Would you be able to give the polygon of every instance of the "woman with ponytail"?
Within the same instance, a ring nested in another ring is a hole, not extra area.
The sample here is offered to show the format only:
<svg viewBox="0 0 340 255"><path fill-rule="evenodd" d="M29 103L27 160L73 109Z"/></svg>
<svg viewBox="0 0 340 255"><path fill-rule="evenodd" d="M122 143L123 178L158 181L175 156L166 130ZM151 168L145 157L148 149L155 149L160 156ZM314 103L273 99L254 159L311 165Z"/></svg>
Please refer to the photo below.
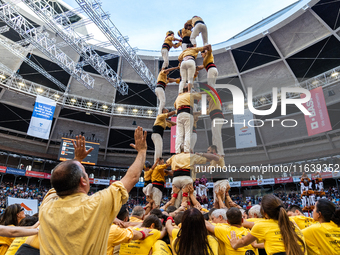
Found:
<svg viewBox="0 0 340 255"><path fill-rule="evenodd" d="M268 255L302 255L307 253L303 236L301 230L289 220L289 218L283 206L282 201L273 195L265 195L262 200L261 207L261 212L265 219L253 225L250 233L240 239L236 237L235 233L231 233L231 237L229 239L232 247L236 249L250 244L256 240L260 240L264 241L264 247Z"/></svg>
<svg viewBox="0 0 340 255"><path fill-rule="evenodd" d="M335 205L331 202L325 199L319 199L316 204L313 213L313 219L321 224L315 224L307 228L302 231L306 241L308 253L310 255L319 254L336 255L340 254L340 209L336 209Z"/></svg>

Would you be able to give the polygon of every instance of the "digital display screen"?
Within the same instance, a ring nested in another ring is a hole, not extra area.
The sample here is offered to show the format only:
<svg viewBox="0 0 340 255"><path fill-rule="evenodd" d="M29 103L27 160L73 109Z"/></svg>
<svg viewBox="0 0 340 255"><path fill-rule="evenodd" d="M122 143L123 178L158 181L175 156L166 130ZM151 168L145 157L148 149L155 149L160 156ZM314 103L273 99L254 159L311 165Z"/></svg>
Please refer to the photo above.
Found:
<svg viewBox="0 0 340 255"><path fill-rule="evenodd" d="M62 138L61 144L58 157L58 160L63 161L69 160L74 158L74 147L72 141L76 141L76 139L66 138ZM95 148L90 153L81 163L86 164L92 165L96 165L97 163L99 148L100 143L91 142L87 142L87 140L85 146L87 151L91 148Z"/></svg>

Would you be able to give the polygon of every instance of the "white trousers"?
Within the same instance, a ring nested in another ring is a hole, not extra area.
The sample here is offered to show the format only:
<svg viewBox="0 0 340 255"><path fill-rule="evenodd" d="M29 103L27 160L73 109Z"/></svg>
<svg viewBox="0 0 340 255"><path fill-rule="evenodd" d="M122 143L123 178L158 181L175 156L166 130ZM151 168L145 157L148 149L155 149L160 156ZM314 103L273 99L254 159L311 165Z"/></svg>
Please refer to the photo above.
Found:
<svg viewBox="0 0 340 255"><path fill-rule="evenodd" d="M183 51L187 49L188 43L183 43L183 41L181 45L182 51Z"/></svg>
<svg viewBox="0 0 340 255"><path fill-rule="evenodd" d="M187 83L193 84L195 71L196 71L196 66L195 61L190 59L191 60L182 61L180 68L181 81L179 85L179 93L183 93L183 89L186 83L187 80L189 82Z"/></svg>
<svg viewBox="0 0 340 255"><path fill-rule="evenodd" d="M156 133L153 133L151 136L151 138L154 144L154 164L158 158L162 157L163 141L163 140L160 134Z"/></svg>
<svg viewBox="0 0 340 255"><path fill-rule="evenodd" d="M191 152L194 152L194 148L197 141L197 133L193 132L191 134L190 148Z"/></svg>
<svg viewBox="0 0 340 255"><path fill-rule="evenodd" d="M147 196L153 197L152 196L153 187L152 183L150 183L145 187L143 189L143 193Z"/></svg>
<svg viewBox="0 0 340 255"><path fill-rule="evenodd" d="M162 190L161 192L158 188L154 187L152 189L153 199L155 203L156 206L160 206L161 201L162 197Z"/></svg>
<svg viewBox="0 0 340 255"><path fill-rule="evenodd" d="M162 112L162 111L165 106L166 102L165 90L164 89L160 87L156 87L155 92L156 95L160 103L159 102L158 115L163 113Z"/></svg>
<svg viewBox="0 0 340 255"><path fill-rule="evenodd" d="M214 121L213 119L211 123L212 139L212 144L217 146L217 153L220 155L225 155L223 146L222 133L223 119L221 118L215 118L215 119L220 121ZM219 124L220 123L222 124Z"/></svg>
<svg viewBox="0 0 340 255"><path fill-rule="evenodd" d="M176 186L177 188L181 189L188 184L193 183L193 181L191 177L189 176L177 176L179 177L174 177L173 180L172 185ZM175 205L174 205L177 209L180 205L182 200L182 190L179 191L178 196L175 201Z"/></svg>
<svg viewBox="0 0 340 255"><path fill-rule="evenodd" d="M213 67L212 67L208 69L207 75L207 79L208 85L214 88L215 88L216 80L216 79L218 76L218 72L217 68Z"/></svg>
<svg viewBox="0 0 340 255"><path fill-rule="evenodd" d="M190 152L190 142L193 125L193 121L194 121L193 115L186 112L182 112L177 116L176 125L176 140L175 145L176 153L181 153L181 148L180 150L182 143L184 146L184 152Z"/></svg>
<svg viewBox="0 0 340 255"><path fill-rule="evenodd" d="M161 51L161 53L164 63L163 61L162 69L164 69L168 67L169 65L169 56L168 58L169 51L167 49L163 48Z"/></svg>
<svg viewBox="0 0 340 255"><path fill-rule="evenodd" d="M216 182L215 182L213 186L213 193L214 199L214 203L218 201L217 200L216 196L215 191L217 191L221 189L224 190L224 193L222 197L222 201L226 200L225 199L225 192L228 187L230 187L229 181L227 180L221 180Z"/></svg>
<svg viewBox="0 0 340 255"><path fill-rule="evenodd" d="M203 43L203 45L207 45L208 43L208 33L206 25L202 23L197 23L194 27L191 34L190 39L191 43L194 45L196 45L196 38L201 32Z"/></svg>

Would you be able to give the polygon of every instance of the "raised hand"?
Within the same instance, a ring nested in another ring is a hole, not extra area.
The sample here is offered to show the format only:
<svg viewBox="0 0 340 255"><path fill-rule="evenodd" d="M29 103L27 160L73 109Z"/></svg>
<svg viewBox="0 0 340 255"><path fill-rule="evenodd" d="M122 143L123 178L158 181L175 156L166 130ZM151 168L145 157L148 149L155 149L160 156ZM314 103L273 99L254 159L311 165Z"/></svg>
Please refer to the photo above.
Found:
<svg viewBox="0 0 340 255"><path fill-rule="evenodd" d="M78 162L82 162L94 148L90 148L89 150L86 150L85 141L85 137L81 135L77 136L76 137L76 142L72 141L74 148L74 159L80 161Z"/></svg>
<svg viewBox="0 0 340 255"><path fill-rule="evenodd" d="M146 152L147 148L146 138L147 136L147 131L144 131L143 133L143 128L138 126L136 130L135 131L134 137L135 139L135 144L130 144L130 146L137 150L137 152L145 150Z"/></svg>

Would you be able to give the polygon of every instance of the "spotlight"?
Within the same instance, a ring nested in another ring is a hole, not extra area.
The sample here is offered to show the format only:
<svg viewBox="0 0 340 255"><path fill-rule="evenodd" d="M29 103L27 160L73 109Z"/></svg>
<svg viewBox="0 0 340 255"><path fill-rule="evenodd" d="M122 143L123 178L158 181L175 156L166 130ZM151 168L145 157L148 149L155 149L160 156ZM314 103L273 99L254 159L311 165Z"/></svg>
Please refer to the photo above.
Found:
<svg viewBox="0 0 340 255"><path fill-rule="evenodd" d="M5 75L1 74L0 77L2 79L6 79L7 77Z"/></svg>
<svg viewBox="0 0 340 255"><path fill-rule="evenodd" d="M148 110L147 112L148 114L152 114L154 112L152 110Z"/></svg>
<svg viewBox="0 0 340 255"><path fill-rule="evenodd" d="M138 111L138 109L133 109L132 111L135 113L139 112Z"/></svg>
<svg viewBox="0 0 340 255"><path fill-rule="evenodd" d="M36 89L38 93L42 93L44 90L42 88L38 88Z"/></svg>
<svg viewBox="0 0 340 255"><path fill-rule="evenodd" d="M117 110L121 112L125 109L122 107L118 107Z"/></svg>
<svg viewBox="0 0 340 255"><path fill-rule="evenodd" d="M18 85L20 86L24 86L26 85L22 82L19 82Z"/></svg>
<svg viewBox="0 0 340 255"><path fill-rule="evenodd" d="M72 103L75 103L77 100L73 98L70 100Z"/></svg>
<svg viewBox="0 0 340 255"><path fill-rule="evenodd" d="M88 106L92 106L92 103L90 102L87 103Z"/></svg>
<svg viewBox="0 0 340 255"><path fill-rule="evenodd" d="M108 107L107 105L103 105L102 108L106 110Z"/></svg>
<svg viewBox="0 0 340 255"><path fill-rule="evenodd" d="M54 96L55 98L59 98L61 97L57 94L55 94Z"/></svg>
<svg viewBox="0 0 340 255"><path fill-rule="evenodd" d="M334 71L331 75L332 78L333 76L333 78L338 76L339 74L339 73L335 71L335 73Z"/></svg>

